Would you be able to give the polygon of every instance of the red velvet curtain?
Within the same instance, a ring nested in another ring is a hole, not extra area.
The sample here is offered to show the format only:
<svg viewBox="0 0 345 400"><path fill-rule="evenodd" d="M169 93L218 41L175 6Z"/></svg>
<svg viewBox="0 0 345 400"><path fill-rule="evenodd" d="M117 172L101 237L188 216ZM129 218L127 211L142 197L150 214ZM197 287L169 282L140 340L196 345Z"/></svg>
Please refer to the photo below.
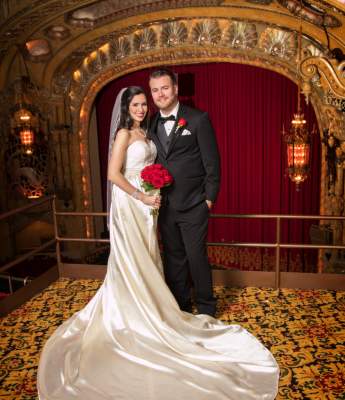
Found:
<svg viewBox="0 0 345 400"><path fill-rule="evenodd" d="M172 69L181 76L180 89L183 95L182 100L193 104L197 107L208 112L215 129L221 155L222 177L220 194L213 213L257 214L261 213L302 214L319 214L320 172L320 144L319 133L313 137L311 174L298 193L286 174L286 149L281 133L283 126L288 130L294 113L297 108L297 87L292 81L277 73L264 69L241 64L219 63L173 66ZM123 86L136 85L144 87L149 94L148 83L149 70L141 70L118 79L110 83L100 92L96 100L103 193L105 199L106 166L109 130L112 107L118 92ZM275 242L275 222L266 220L232 219L210 219L209 240L217 242ZM209 247L210 260L213 264L228 268L273 270L274 255L270 250ZM283 270L311 271L316 270L316 254L311 251L282 251L281 265ZM282 241L292 243L304 243L309 242L310 221L282 222ZM304 105L303 109L310 130L317 125L313 107Z"/></svg>

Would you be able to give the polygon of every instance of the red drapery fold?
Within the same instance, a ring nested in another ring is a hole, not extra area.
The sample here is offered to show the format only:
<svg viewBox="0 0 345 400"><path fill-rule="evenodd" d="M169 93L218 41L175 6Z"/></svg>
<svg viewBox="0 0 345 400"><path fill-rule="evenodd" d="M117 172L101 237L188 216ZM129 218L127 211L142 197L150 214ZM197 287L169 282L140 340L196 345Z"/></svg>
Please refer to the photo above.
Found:
<svg viewBox="0 0 345 400"><path fill-rule="evenodd" d="M283 126L288 131L293 114L297 111L297 86L287 78L274 72L260 68L241 64L219 63L176 66L171 68L179 74L190 74L184 82L190 82L190 78L194 78L194 85L188 88L179 88L189 96L182 98L197 107L208 112L215 129L221 155L222 176L220 193L213 213L248 214L271 213L292 214L319 214L320 180L320 139L318 133L313 138L311 174L298 193L286 174L286 147L281 134ZM149 94L148 81L149 70L141 70L118 79L107 85L99 94L96 100L103 193L105 199L105 189L109 130L112 107L118 92L122 87L133 85L142 86ZM264 220L232 220L211 219L209 231L209 241L221 242L242 241L249 242L275 242L275 222ZM211 263L233 268L248 269L272 269L274 264L272 252L267 250L224 248L209 248ZM283 270L315 270L316 258L315 252L287 251L282 253L281 265ZM310 221L282 222L282 242L301 243L309 242ZM310 131L317 125L313 107L304 105L303 109Z"/></svg>

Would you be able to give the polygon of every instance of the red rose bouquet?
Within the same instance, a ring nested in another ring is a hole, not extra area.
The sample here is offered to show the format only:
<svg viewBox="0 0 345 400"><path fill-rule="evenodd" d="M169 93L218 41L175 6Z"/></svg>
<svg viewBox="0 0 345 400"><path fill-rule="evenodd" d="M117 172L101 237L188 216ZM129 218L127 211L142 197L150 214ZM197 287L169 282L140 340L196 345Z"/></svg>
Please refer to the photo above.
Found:
<svg viewBox="0 0 345 400"><path fill-rule="evenodd" d="M143 189L147 192L152 192L152 194L159 194L161 188L166 187L172 184L174 178L170 174L167 169L160 164L154 164L146 166L142 169L141 173L142 185ZM152 209L151 212L152 215L158 215L158 209Z"/></svg>

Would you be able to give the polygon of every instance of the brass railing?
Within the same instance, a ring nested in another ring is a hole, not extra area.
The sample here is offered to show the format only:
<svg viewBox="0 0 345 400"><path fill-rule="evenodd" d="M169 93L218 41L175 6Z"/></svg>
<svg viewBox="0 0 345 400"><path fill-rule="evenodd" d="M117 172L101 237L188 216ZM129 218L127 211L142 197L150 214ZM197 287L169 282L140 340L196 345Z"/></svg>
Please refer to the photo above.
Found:
<svg viewBox="0 0 345 400"><path fill-rule="evenodd" d="M276 230L275 235L276 239L276 243L255 243L233 242L229 243L225 242L207 242L208 246L250 247L261 248L275 248L275 286L278 290L280 286L280 249L345 249L345 245L316 244L297 244L281 243L281 220L339 220L344 221L345 217L341 216L335 216L321 215L317 216L313 215L293 215L271 214L210 214L210 218L247 219L270 219L276 221ZM57 255L58 265L61 261L60 242L86 242L109 243L110 239L88 238L78 238L60 237L57 228L58 225L56 219L59 216L100 216L104 217L107 216L107 212L57 212L55 209L55 203L53 200L53 205L55 222L54 225L56 230L55 232L57 251Z"/></svg>
<svg viewBox="0 0 345 400"><path fill-rule="evenodd" d="M109 243L109 239L94 238L62 237L59 232L58 225L58 218L63 216L70 217L107 217L107 212L57 212L55 197L51 196L24 207L0 215L0 221L48 202L51 206L55 237L37 248L19 256L12 261L0 267L0 278L8 280L10 294L14 293L12 281L22 282L24 286L13 296L8 296L0 301L0 315L5 315L53 282L60 276L79 277L95 277L102 280L103 272L98 267L90 265L88 269L79 264L71 264L62 262L61 247L62 242ZM227 284L252 285L259 284L270 287L275 286L278 294L281 285L285 287L329 288L342 289L345 284L344 276L337 274L307 274L312 282L306 283L293 273L280 272L280 249L345 249L345 245L281 243L281 226L282 220L335 220L344 221L345 217L331 216L300 215L260 214L255 215L241 214L211 214L210 218L235 219L266 219L275 220L275 243L209 242L209 246L253 247L262 248L275 248L275 268L274 272L261 271L260 276L258 271L214 271L217 282L222 285ZM9 272L1 273L55 244L57 264L35 279L30 280L30 277L22 278L11 276ZM321 276L321 279L315 277Z"/></svg>
<svg viewBox="0 0 345 400"><path fill-rule="evenodd" d="M281 243L281 221L286 220L345 220L345 216L331 216L321 215L317 216L311 215L293 215L271 214L211 214L211 218L230 218L234 219L238 218L245 219L276 219L276 243L238 243L234 242L228 243L221 242L219 243L213 242L207 244L213 246L249 247L262 248L276 248L275 257L275 287L280 288L280 249L345 249L345 245L315 244L298 244Z"/></svg>
<svg viewBox="0 0 345 400"><path fill-rule="evenodd" d="M292 215L270 214L210 214L210 218L235 219L266 219L275 220L276 224L275 234L276 240L274 243L266 243L260 242L256 243L250 242L207 242L208 246L238 247L271 248L275 248L275 287L280 288L280 249L345 249L345 245L315 244L309 244L295 243L293 244L281 242L281 224L282 220L337 220L344 221L345 217L341 216L336 216L322 215L317 216L313 215ZM92 238L83 238L61 237L58 228L58 217L64 216L71 217L107 217L107 212L61 212L56 210L56 203L55 196L50 196L33 204L16 209L0 215L0 221L19 213L41 205L50 201L52 213L55 237L42 245L18 257L14 260L4 265L0 269L0 274L5 271L34 255L51 246L55 243L56 247L56 255L58 268L62 264L61 247L61 242L109 243L110 239Z"/></svg>

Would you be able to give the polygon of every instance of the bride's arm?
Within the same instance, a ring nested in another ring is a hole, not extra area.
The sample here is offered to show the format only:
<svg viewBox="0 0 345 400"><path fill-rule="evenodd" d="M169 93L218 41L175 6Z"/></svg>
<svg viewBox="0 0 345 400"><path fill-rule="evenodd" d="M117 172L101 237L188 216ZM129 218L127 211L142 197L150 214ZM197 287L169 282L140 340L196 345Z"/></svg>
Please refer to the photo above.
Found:
<svg viewBox="0 0 345 400"><path fill-rule="evenodd" d="M129 182L124 176L121 171L124 163L127 150L129 143L130 137L130 133L125 129L121 129L116 134L112 149L111 155L108 166L108 174L107 172L108 179L121 189L130 195L141 201L145 204L151 206L159 206L159 196L151 196L147 195L140 191Z"/></svg>

